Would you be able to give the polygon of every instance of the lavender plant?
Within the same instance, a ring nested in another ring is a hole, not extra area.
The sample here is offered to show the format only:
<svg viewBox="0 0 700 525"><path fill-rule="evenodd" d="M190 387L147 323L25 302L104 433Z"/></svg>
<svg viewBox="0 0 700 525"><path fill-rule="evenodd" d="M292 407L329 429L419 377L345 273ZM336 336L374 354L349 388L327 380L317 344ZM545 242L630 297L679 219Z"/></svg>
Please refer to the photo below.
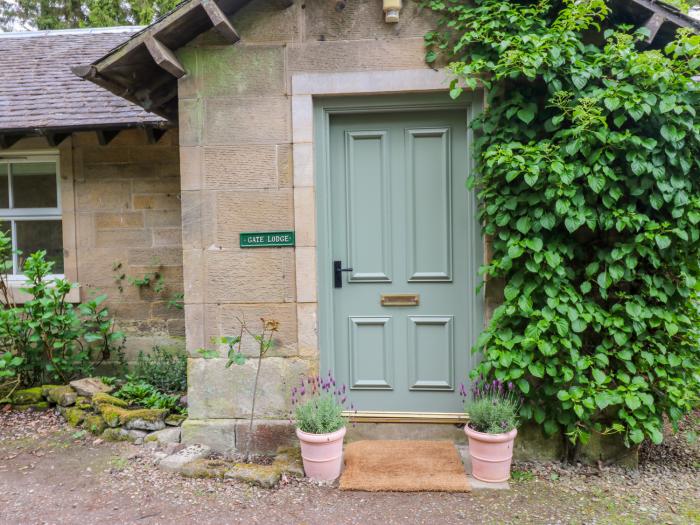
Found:
<svg viewBox="0 0 700 525"><path fill-rule="evenodd" d="M321 434L332 433L346 426L348 419L342 414L348 401L346 384L338 385L330 371L326 377L314 376L301 380L301 384L292 388L292 405L294 409L294 418L299 429L304 432L315 434ZM350 404L350 410L355 410L354 405Z"/></svg>
<svg viewBox="0 0 700 525"><path fill-rule="evenodd" d="M473 383L470 397L464 384L460 385L460 396L464 397L465 409L469 416L469 427L476 431L491 434L497 434L509 432L518 426L517 416L520 409L521 401L518 395L514 390L514 385L510 382L506 384L498 380L490 382L479 379Z"/></svg>

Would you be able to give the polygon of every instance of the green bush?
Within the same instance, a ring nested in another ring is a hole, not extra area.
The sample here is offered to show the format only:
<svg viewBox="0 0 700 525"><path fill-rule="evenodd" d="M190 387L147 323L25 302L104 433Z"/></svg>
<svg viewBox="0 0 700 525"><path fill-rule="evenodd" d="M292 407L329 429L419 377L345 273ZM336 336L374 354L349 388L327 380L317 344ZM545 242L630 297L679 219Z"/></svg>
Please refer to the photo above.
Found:
<svg viewBox="0 0 700 525"><path fill-rule="evenodd" d="M604 0L573 1L432 0L425 3L443 16L438 30L427 34L428 62L444 55L455 78L450 90L453 98L481 83L488 91L488 107L475 121L476 175L468 182L477 188L484 233L492 239L492 259L482 270L489 279L505 282L503 303L495 312L475 348L484 356L475 373L515 384L525 398L520 416L540 423L549 435L563 429L573 443L586 442L592 433L622 433L627 444L662 440L663 415L675 423L699 401L700 383L698 291L700 271L700 85L693 79L700 74L700 36L679 29L675 40L659 51L643 45L647 30L614 25Z"/></svg>
<svg viewBox="0 0 700 525"><path fill-rule="evenodd" d="M134 377L154 386L159 390L168 393L181 393L187 391L187 353L181 350L168 350L155 346L150 353L139 352L133 373Z"/></svg>
<svg viewBox="0 0 700 525"><path fill-rule="evenodd" d="M113 354L120 355L123 345L123 334L114 330L113 320L105 307L101 306L104 296L85 303L77 308L67 300L68 293L76 286L65 279L50 277L54 263L45 260L46 251L38 251L27 257L23 268L26 284L20 289L32 298L19 306L14 301L6 273L11 266L12 253L11 242L7 235L0 231L0 261L4 261L0 270L0 351L23 360L15 370L22 383L29 385L57 381L65 383L74 378L91 374L95 366Z"/></svg>

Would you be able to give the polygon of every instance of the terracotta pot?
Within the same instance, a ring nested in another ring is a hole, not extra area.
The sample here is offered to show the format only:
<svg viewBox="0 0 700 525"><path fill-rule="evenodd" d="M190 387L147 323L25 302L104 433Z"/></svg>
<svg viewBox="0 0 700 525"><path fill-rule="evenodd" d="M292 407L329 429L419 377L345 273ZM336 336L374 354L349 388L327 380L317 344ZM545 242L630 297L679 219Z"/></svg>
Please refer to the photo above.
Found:
<svg viewBox="0 0 700 525"><path fill-rule="evenodd" d="M296 433L300 441L303 464L306 476L312 479L322 481L331 481L336 479L340 474L342 463L343 439L347 429L344 427L334 432L326 434L313 434L304 432L297 428Z"/></svg>
<svg viewBox="0 0 700 525"><path fill-rule="evenodd" d="M482 433L474 430L465 425L464 430L469 442L469 450L472 466L472 474L474 478L487 482L504 482L510 478L510 470L513 452L513 445L517 432L517 428L507 433L495 434Z"/></svg>

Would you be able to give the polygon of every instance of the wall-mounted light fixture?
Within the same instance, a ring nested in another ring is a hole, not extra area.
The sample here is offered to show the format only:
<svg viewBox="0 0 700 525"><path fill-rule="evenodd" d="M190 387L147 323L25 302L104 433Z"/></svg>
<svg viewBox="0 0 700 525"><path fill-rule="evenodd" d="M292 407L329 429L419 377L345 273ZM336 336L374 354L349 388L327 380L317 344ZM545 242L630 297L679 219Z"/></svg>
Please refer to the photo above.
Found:
<svg viewBox="0 0 700 525"><path fill-rule="evenodd" d="M402 5L402 0L383 0L383 10L385 14L385 23L398 23L399 19L399 15Z"/></svg>

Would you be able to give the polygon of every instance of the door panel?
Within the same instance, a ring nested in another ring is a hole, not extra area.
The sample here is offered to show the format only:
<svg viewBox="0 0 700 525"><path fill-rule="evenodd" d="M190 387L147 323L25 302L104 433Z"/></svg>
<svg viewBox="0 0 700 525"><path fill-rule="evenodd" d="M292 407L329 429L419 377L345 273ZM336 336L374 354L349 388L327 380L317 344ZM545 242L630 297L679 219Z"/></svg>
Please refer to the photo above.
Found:
<svg viewBox="0 0 700 525"><path fill-rule="evenodd" d="M348 259L353 261L353 270L349 277L350 281L390 281L391 238L389 165L387 154L386 132L380 131L346 133L346 162L345 177L347 217L345 221Z"/></svg>
<svg viewBox="0 0 700 525"><path fill-rule="evenodd" d="M408 321L409 332L408 340L409 388L425 390L450 390L454 388L454 359L453 316L409 316Z"/></svg>
<svg viewBox="0 0 700 525"><path fill-rule="evenodd" d="M331 260L318 261L331 269L334 260L353 270L342 274L342 288L329 288L332 311L327 314L333 325L333 364L336 377L350 386L352 402L361 410L456 412L463 410L456 386L465 380L471 366L470 348L475 340L481 312L474 311L474 284L481 251L475 229L475 211L465 183L469 167L466 117L463 109L331 115L329 133L328 204L330 224L325 231L329 238L320 242L330 245ZM419 303L411 306L382 306L382 294L416 294Z"/></svg>
<svg viewBox="0 0 700 525"><path fill-rule="evenodd" d="M351 366L351 379L348 383L352 388L363 389L372 388L392 389L393 361L391 354L393 340L391 322L391 317L350 317L349 348L349 359Z"/></svg>
<svg viewBox="0 0 700 525"><path fill-rule="evenodd" d="M450 132L449 128L437 129L407 130L407 185L409 206L407 207L408 281L451 281L452 246L451 223L451 187Z"/></svg>

